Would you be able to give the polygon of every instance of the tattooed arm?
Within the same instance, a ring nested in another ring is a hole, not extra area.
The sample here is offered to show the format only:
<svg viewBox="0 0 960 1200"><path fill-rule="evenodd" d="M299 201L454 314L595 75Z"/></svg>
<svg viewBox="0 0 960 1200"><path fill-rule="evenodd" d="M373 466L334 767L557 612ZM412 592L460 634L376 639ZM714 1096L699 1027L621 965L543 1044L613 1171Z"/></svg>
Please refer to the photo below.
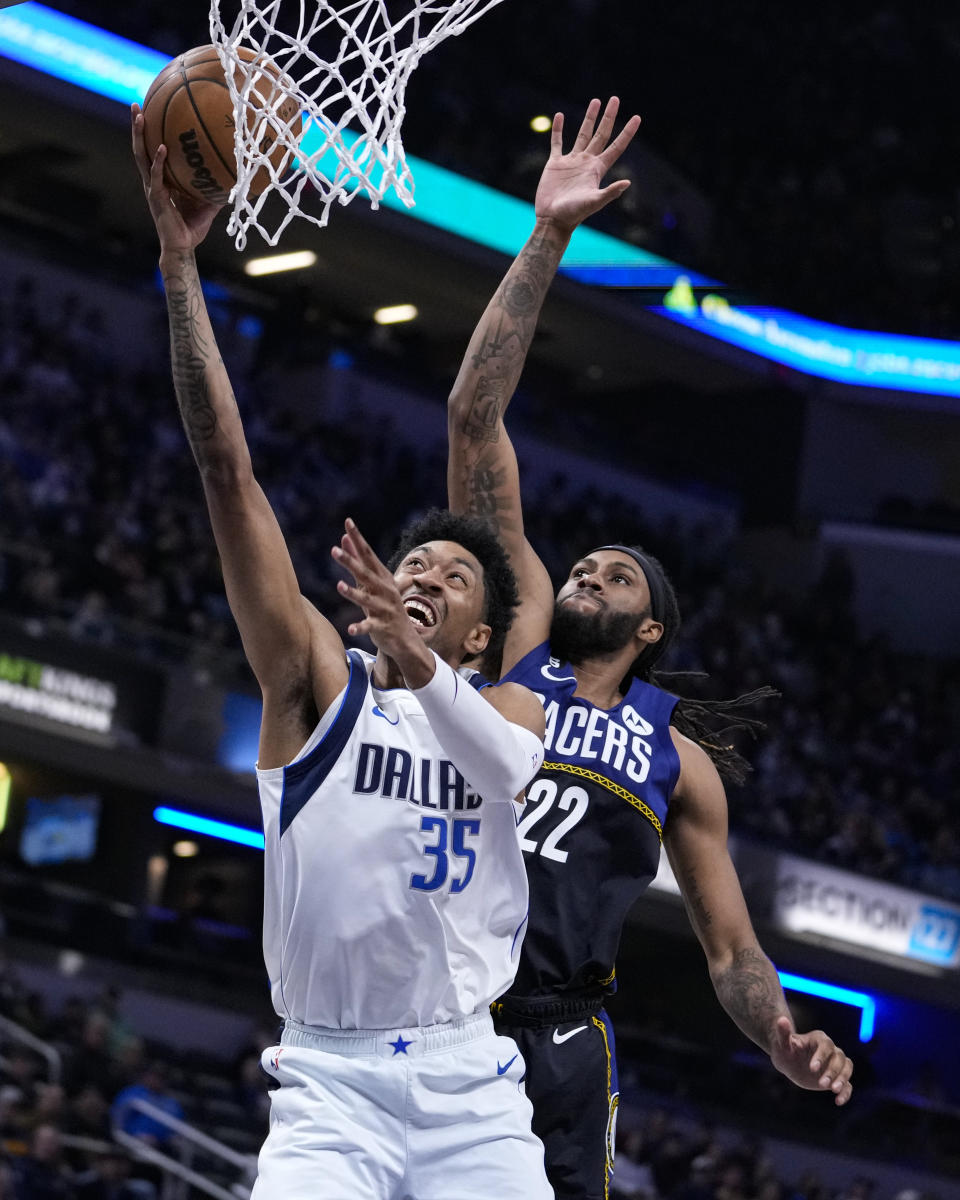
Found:
<svg viewBox="0 0 960 1200"><path fill-rule="evenodd" d="M175 204L163 181L164 148L160 147L152 165L145 155L140 109L134 106L132 127L134 154L160 241L160 267L167 299L175 392L184 427L199 469L224 576L227 595L248 659L264 694L259 765L269 767L287 764L300 749L316 721L317 710L323 712L346 683L347 669L342 643L332 626L304 603L284 539L268 501L254 475L235 397L214 337L201 288L194 250L206 235L218 208L179 196Z"/></svg>
<svg viewBox="0 0 960 1200"><path fill-rule="evenodd" d="M508 638L503 665L505 670L547 636L553 609L553 589L546 571L524 536L517 459L503 424L504 414L518 382L533 338L543 302L575 227L625 191L629 184L625 179L600 188L600 181L630 143L640 123L634 116L610 143L619 102L612 98L598 124L599 100L591 102L571 152L562 154L562 114L554 119L550 156L540 181L535 202L536 222L533 233L508 272L480 320L451 393L448 408L449 443L448 486L450 509L488 518L509 553L520 584L521 607Z"/></svg>
<svg viewBox="0 0 960 1200"><path fill-rule="evenodd" d="M671 733L682 763L680 776L671 801L664 833L664 844L692 924L705 953L712 982L721 1005L740 1029L769 1055L775 1067L800 1088L831 1091L838 1106L850 1099L852 1063L824 1032L818 1030L800 1034L795 1029L775 967L759 946L727 846L727 806L723 786L712 762L702 748L673 729Z"/></svg>

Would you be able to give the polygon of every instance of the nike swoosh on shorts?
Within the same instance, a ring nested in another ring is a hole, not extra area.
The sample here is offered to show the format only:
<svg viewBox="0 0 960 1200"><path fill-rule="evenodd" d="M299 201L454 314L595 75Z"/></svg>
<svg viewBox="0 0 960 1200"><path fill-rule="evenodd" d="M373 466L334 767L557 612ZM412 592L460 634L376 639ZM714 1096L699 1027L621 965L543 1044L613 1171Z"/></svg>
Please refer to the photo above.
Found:
<svg viewBox="0 0 960 1200"><path fill-rule="evenodd" d="M506 1072L515 1060L518 1055L514 1055L505 1065L501 1066L498 1060L497 1069L497 1075L504 1075Z"/></svg>
<svg viewBox="0 0 960 1200"><path fill-rule="evenodd" d="M578 1033L588 1028L588 1025L583 1025L560 1036L558 1027L554 1029L552 1041L556 1044L561 1044L571 1038Z"/></svg>

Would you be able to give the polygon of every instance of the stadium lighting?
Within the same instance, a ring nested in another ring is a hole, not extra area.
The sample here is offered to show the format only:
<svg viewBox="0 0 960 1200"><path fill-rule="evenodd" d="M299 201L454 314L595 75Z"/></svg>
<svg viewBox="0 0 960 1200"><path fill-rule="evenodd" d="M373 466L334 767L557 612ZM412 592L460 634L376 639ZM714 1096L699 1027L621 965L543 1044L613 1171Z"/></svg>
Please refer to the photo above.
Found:
<svg viewBox="0 0 960 1200"><path fill-rule="evenodd" d="M530 129L537 133L544 133L552 130L552 119L546 115L537 115L530 119Z"/></svg>
<svg viewBox="0 0 960 1200"><path fill-rule="evenodd" d="M259 831L159 805L153 812L154 819L159 823L262 850L264 846L264 835Z"/></svg>
<svg viewBox="0 0 960 1200"><path fill-rule="evenodd" d="M174 856L181 858L196 857L199 853L199 847L198 843L192 840L179 840L173 844L171 849Z"/></svg>
<svg viewBox="0 0 960 1200"><path fill-rule="evenodd" d="M380 325L396 324L413 320L418 316L418 310L414 304L400 304L378 308L373 314L373 321Z"/></svg>
<svg viewBox="0 0 960 1200"><path fill-rule="evenodd" d="M733 303L723 294L724 285L600 230L582 226L575 231L559 271L589 286L657 289L665 292L660 303L646 303L649 312L808 375L873 389L960 397L960 343L837 326L774 307ZM153 79L170 57L33 1L0 8L0 55L122 103L140 102ZM382 206L514 257L526 241L535 216L532 205L422 159L406 157L417 182L417 206L409 212L396 194L388 189ZM325 173L322 131L309 124L300 145L303 159L318 155L313 168ZM341 136L348 147L359 135L345 128Z"/></svg>
<svg viewBox="0 0 960 1200"><path fill-rule="evenodd" d="M860 1008L861 1016L859 1031L860 1041L864 1043L871 1041L875 1030L876 1002L872 996L846 988L781 971L777 972L784 989L821 997L826 999Z"/></svg>
<svg viewBox="0 0 960 1200"><path fill-rule="evenodd" d="M244 265L244 273L254 277L311 267L317 262L317 256L313 251L305 250L249 259Z"/></svg>

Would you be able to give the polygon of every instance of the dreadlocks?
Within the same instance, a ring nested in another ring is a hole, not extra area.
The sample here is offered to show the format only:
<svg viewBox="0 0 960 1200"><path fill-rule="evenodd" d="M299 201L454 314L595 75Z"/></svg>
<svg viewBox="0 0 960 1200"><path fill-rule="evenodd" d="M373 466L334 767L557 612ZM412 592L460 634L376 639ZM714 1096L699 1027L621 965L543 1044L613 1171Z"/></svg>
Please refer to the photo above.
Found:
<svg viewBox="0 0 960 1200"><path fill-rule="evenodd" d="M779 692L772 687L764 686L731 699L721 700L701 700L679 694L676 686L691 680L707 678L703 672L664 672L653 669L676 638L681 622L675 589L659 560L637 547L621 547L629 552L640 565L647 579L651 597L650 615L663 626L663 635L658 641L647 644L634 661L623 684L624 691L633 677L651 684L679 697L671 722L678 731L701 746L711 759L723 780L740 784L752 769L748 760L726 741L731 733L746 731L754 738L765 725L761 719L741 713L761 701L778 696Z"/></svg>

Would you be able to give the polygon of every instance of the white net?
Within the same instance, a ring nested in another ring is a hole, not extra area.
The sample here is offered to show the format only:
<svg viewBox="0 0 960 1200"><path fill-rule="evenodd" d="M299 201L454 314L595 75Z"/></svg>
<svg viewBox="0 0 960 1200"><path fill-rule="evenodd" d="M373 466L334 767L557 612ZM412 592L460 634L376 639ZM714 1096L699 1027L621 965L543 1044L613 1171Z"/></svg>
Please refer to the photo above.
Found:
<svg viewBox="0 0 960 1200"><path fill-rule="evenodd" d="M414 182L405 157L400 131L405 112L405 87L423 55L451 35L457 35L503 0L388 0L372 0L239 0L239 10L230 22L221 9L237 10L238 0L211 0L210 35L223 63L234 106L237 182L231 193L233 212L227 229L242 250L251 226L272 246L295 216L325 226L334 199L345 206L358 194L366 195L375 210L390 187L408 208L414 204Z"/></svg>

